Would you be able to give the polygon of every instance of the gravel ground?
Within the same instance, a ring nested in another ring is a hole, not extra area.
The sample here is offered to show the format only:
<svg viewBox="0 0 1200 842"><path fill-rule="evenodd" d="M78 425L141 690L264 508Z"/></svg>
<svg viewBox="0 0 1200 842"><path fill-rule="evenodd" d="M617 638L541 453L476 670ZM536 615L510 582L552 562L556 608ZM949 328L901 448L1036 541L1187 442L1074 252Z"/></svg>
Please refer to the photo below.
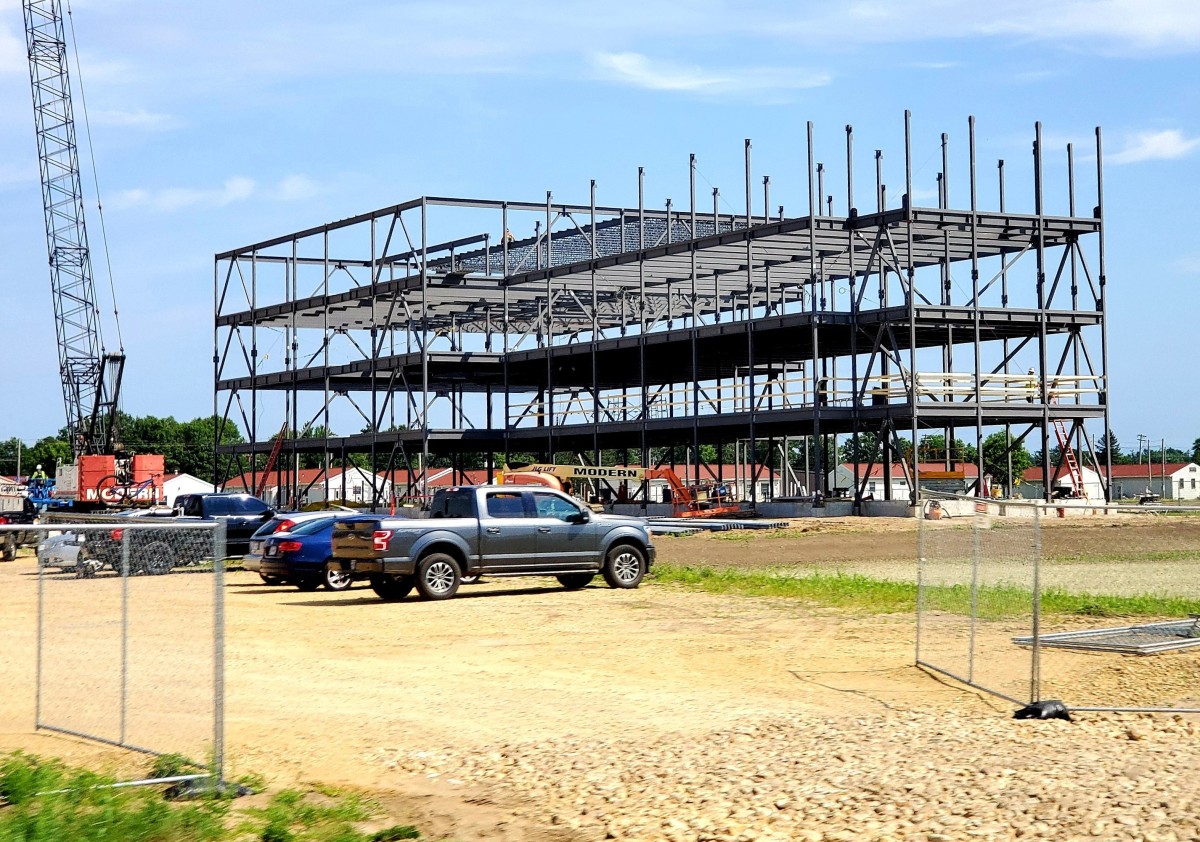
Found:
<svg viewBox="0 0 1200 842"><path fill-rule="evenodd" d="M1040 839L1173 840L1200 839L1200 790L1195 781L1200 725L1183 717L1109 716L1075 721L1028 721L911 711L832 719L807 715L769 718L699 738L692 734L630 739L567 739L499 744L489 751L382 749L368 756L371 763L401 773L413 773L480 793L473 797L519 804L514 815L566 833L560 838L740 842L778 840L885 840Z"/></svg>
<svg viewBox="0 0 1200 842"><path fill-rule="evenodd" d="M384 802L391 816L418 824L430 839L577 842L594 840L989 839L1200 839L1200 786L1196 782L1199 718L1082 715L1077 722L1012 722L1010 704L974 694L913 667L913 617L857 615L783 600L700 593L654 584L626 593L598 586L566 593L552 580L502 581L473 586L450 602L385 604L363 587L339 594L262 586L253 574L233 573L227 582L227 750L234 772L263 772L277 785L311 780L353 786ZM708 536L660 541L663 561L765 569L864 566L901 575L915 573L915 521L802 523L796 529L732 539ZM112 728L113 708L88 681L118 679L108 612L122 597L111 581L70 579L46 584L54 660L45 712ZM1045 655L1042 679L1048 695L1080 702L1168 703L1200 699L1200 652L1145 658L1059 652ZM0 667L0 749L18 748L90 760L96 747L32 731L38 599L32 559L0 566L6 601L0 627L8 652ZM131 582L139 629L131 650L131 680L169 701L186 698L174 673L209 675L206 633L177 634L194 578L174 575ZM1092 582L1147 584L1153 565L1122 566L1110 557L1122 548L1171 554L1163 571L1195 567L1180 551L1200 545L1200 530L1188 523L1131 521L1049 526L1042 546L1080 559L1063 563ZM1010 640L1024 629L1015 621L981 625L976 631L976 678L1018 694L1028 682L1028 653ZM207 730L203 707L156 704L129 713L134 734L150 729L167 749ZM961 618L934 617L925 629L922 652L951 667L965 661L967 630ZM1105 618L1077 618L1072 625L1114 624Z"/></svg>

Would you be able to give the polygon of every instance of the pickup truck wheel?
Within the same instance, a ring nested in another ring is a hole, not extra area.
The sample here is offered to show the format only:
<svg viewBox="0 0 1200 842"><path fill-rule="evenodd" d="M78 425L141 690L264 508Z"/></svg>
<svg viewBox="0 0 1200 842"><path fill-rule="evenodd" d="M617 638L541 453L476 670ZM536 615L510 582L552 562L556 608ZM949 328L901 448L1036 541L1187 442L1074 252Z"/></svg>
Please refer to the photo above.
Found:
<svg viewBox="0 0 1200 842"><path fill-rule="evenodd" d="M416 587L421 598L428 600L445 600L455 595L461 583L461 571L457 562L452 556L442 553L433 553L423 558L417 565L416 578Z"/></svg>
<svg viewBox="0 0 1200 842"><path fill-rule="evenodd" d="M353 580L350 572L332 568L327 562L322 579L322 583L326 589L333 591L343 591L350 588Z"/></svg>
<svg viewBox="0 0 1200 842"><path fill-rule="evenodd" d="M13 533L9 532L4 535L3 540L3 548L0 557L4 561L11 561L15 560L18 548L17 536Z"/></svg>
<svg viewBox="0 0 1200 842"><path fill-rule="evenodd" d="M555 576L559 583L567 590L577 590L585 587L594 579L594 574L590 573L576 573L572 574L562 574Z"/></svg>
<svg viewBox="0 0 1200 842"><path fill-rule="evenodd" d="M377 574L370 577L370 585L373 591L382 599L386 601L399 601L405 598L412 591L415 579L411 576L384 574Z"/></svg>
<svg viewBox="0 0 1200 842"><path fill-rule="evenodd" d="M170 573L174 565L174 555L172 549L165 541L155 541L147 545L142 551L142 570L149 575L162 575Z"/></svg>
<svg viewBox="0 0 1200 842"><path fill-rule="evenodd" d="M93 578L101 564L93 559L81 549L77 557L75 567L75 574L76 578Z"/></svg>
<svg viewBox="0 0 1200 842"><path fill-rule="evenodd" d="M608 553L603 571L604 578L610 587L621 589L636 589L644 577L646 570L646 563L643 553L635 546L628 544L621 544L612 548Z"/></svg>

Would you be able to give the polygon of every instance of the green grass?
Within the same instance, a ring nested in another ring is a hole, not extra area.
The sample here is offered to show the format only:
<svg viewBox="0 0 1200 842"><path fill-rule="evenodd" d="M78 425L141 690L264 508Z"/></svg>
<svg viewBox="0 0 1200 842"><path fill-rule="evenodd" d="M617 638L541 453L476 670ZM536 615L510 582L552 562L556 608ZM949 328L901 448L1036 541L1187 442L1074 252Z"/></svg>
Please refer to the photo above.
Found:
<svg viewBox="0 0 1200 842"><path fill-rule="evenodd" d="M751 571L664 565L655 565L654 580L705 592L792 599L817 606L871 614L914 612L916 608L917 586L913 583L877 579L859 574L815 572L800 576L776 571ZM1068 592L1060 589L1047 589L1042 591L1042 612L1049 614L1116 617L1168 617L1200 612L1200 600L1156 595L1118 596ZM978 615L985 619L1002 619L1023 616L1031 612L1031 591L1022 587L999 585L979 588L976 595ZM967 615L971 606L971 594L968 585L939 585L926 588L926 609Z"/></svg>
<svg viewBox="0 0 1200 842"><path fill-rule="evenodd" d="M1126 551L1110 553L1069 553L1046 556L1044 560L1048 562L1082 562L1087 563L1098 562L1102 563L1121 562L1161 562L1184 561L1194 562L1200 559L1200 548L1185 550L1149 551L1144 552Z"/></svg>
<svg viewBox="0 0 1200 842"><path fill-rule="evenodd" d="M804 529L792 528L781 528L777 529L759 530L739 529L713 533L713 537L718 540L729 541L739 543L747 543L755 540L806 537L813 534Z"/></svg>
<svg viewBox="0 0 1200 842"><path fill-rule="evenodd" d="M115 779L89 771L69 768L63 763L17 752L0 759L0 842L232 842L387 842L421 838L418 829L402 824L368 835L357 826L378 816L378 806L353 793L327 789L310 792L291 789L276 793L265 807L243 808L231 799L218 797L182 802L166 801L159 787L110 788ZM155 770L187 773L194 764L178 755L159 759Z"/></svg>

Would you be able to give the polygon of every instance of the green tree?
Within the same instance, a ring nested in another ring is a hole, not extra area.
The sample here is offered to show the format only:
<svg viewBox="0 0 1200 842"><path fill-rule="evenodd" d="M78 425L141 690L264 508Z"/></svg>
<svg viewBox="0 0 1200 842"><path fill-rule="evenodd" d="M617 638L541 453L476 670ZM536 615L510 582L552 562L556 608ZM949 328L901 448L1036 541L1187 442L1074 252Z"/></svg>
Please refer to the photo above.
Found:
<svg viewBox="0 0 1200 842"><path fill-rule="evenodd" d="M24 458L24 446L16 436L6 440L0 441L0 475L13 476L18 473L18 452L22 450L21 454ZM29 473L25 469L26 460L22 457L20 466L22 473Z"/></svg>
<svg viewBox="0 0 1200 842"><path fill-rule="evenodd" d="M1096 445L1096 456L1101 465L1106 464L1111 453L1112 464L1119 464L1122 457L1120 445L1119 441L1115 433L1111 431L1106 436L1102 436Z"/></svg>
<svg viewBox="0 0 1200 842"><path fill-rule="evenodd" d="M74 458L70 442L63 438L48 436L37 441L32 447L28 449L23 457L23 473L29 474L33 465L41 464L47 475L53 477L58 466L72 464Z"/></svg>
<svg viewBox="0 0 1200 842"><path fill-rule="evenodd" d="M1013 442L1011 436L1003 430L986 437L983 443L984 471L992 475L1004 488L1011 488L1014 478L1021 477L1023 472L1034 465L1034 459L1022 442ZM1012 474L1009 473L1010 455Z"/></svg>
<svg viewBox="0 0 1200 842"><path fill-rule="evenodd" d="M953 463L959 464L975 462L978 454L975 447L967 444L961 439L955 438L953 447L947 455L946 440L944 434L930 434L921 438L918 449L919 459L924 462L943 462L948 458Z"/></svg>
<svg viewBox="0 0 1200 842"><path fill-rule="evenodd" d="M859 431L857 449L855 445L855 440L853 436L846 437L841 448L841 461L848 463L857 462L865 466L870 463L880 464L883 456L883 447L878 435L870 431Z"/></svg>

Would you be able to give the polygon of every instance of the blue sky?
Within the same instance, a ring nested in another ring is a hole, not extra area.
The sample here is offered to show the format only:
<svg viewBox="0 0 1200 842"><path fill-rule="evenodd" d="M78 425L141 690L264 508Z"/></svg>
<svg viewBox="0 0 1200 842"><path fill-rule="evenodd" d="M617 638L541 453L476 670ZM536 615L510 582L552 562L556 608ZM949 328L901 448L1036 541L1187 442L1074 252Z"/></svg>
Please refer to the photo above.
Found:
<svg viewBox="0 0 1200 842"><path fill-rule="evenodd" d="M967 115L977 117L982 207L995 207L995 159L1010 161L1009 207L1031 209L1027 177L1034 120L1044 123L1050 212L1065 212L1065 143L1075 142L1082 209L1094 203L1093 128L1105 129L1113 427L1126 447L1141 433L1183 448L1200 434L1192 344L1200 302L1200 243L1189 229L1200 179L1200 4L1186 0L816 2L371 2L144 2L140 0L74 0L73 9L127 354L125 410L188 418L211 411L211 258L215 252L424 194L516 199L586 201L588 179L597 178L601 204L636 205L636 167L646 166L649 203L687 203L687 153L697 153L702 182L722 186L731 210L741 210L742 138L753 138L755 177L772 176L772 204L803 214L805 121L815 121L819 158L842 160L845 124L854 124L859 189L869 196L875 147L884 149L887 183L902 185L903 109L913 110L917 200L933 205L941 131L951 135L951 205L966 207L965 147ZM63 422L20 3L0 0L0 330L9 350L0 377L5 396L0 435L35 439ZM96 252L101 244L93 197L88 229Z"/></svg>

